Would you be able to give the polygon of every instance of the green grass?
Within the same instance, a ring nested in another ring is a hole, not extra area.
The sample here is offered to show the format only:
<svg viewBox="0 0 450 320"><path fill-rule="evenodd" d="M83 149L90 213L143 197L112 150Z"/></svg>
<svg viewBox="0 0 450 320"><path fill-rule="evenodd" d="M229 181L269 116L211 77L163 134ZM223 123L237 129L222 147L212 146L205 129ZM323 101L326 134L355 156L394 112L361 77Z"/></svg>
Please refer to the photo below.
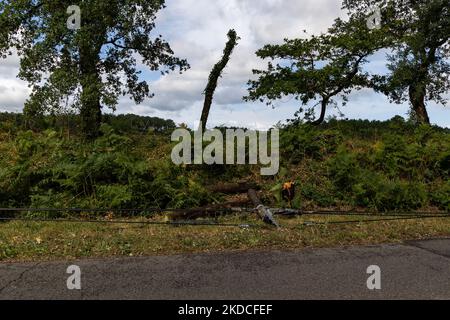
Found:
<svg viewBox="0 0 450 320"><path fill-rule="evenodd" d="M0 262L55 260L102 257L161 255L209 252L253 250L285 250L316 247L327 247L401 242L402 240L450 236L450 218L437 218L418 220L360 223L354 224L330 224L311 226L301 225L306 221L324 222L346 220L355 220L354 216L327 217L317 216L309 216L290 218L278 218L283 227L279 230L261 224L255 217L251 216L243 220L241 216L221 217L219 222L258 224L257 228L242 229L233 227L201 226L174 226L162 225L89 223L17 222L0 223Z"/></svg>

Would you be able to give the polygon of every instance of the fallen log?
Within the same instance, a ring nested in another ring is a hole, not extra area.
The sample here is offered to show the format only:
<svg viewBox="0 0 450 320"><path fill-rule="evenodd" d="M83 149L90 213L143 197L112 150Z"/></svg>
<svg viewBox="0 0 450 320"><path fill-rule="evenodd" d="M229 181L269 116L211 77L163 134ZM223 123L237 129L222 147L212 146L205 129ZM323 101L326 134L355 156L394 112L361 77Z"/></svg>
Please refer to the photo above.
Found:
<svg viewBox="0 0 450 320"><path fill-rule="evenodd" d="M223 184L215 185L207 188L210 192L228 194L247 193L249 189L259 189L259 186L255 183L239 182L241 183L235 183Z"/></svg>
<svg viewBox="0 0 450 320"><path fill-rule="evenodd" d="M248 204L248 200L244 200L242 201L238 201L228 202L223 204L211 205L199 208L182 210L170 213L168 216L171 220L178 220L183 219L189 220L193 219L209 217L209 218L239 212L233 208L238 207Z"/></svg>
<svg viewBox="0 0 450 320"><path fill-rule="evenodd" d="M279 225L274 218L270 208L267 207L263 205L263 204L258 197L256 192L254 189L250 189L249 191L248 189L248 195L254 206L255 206L258 213L261 218L265 223L273 225L278 228L280 227Z"/></svg>

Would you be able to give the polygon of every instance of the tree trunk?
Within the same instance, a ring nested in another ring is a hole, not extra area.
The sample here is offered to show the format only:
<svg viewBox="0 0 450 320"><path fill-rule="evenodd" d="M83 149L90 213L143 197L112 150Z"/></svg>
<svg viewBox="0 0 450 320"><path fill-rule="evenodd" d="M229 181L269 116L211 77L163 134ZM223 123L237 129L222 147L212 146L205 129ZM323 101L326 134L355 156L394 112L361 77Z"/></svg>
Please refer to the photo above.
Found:
<svg viewBox="0 0 450 320"><path fill-rule="evenodd" d="M80 96L81 106L80 112L81 120L81 130L84 137L90 140L95 139L99 134L99 130L101 122L101 105L100 101L101 81L97 68L98 56L93 50L87 49L80 49L80 65L81 77L80 82L82 89L81 98Z"/></svg>
<svg viewBox="0 0 450 320"><path fill-rule="evenodd" d="M312 122L311 123L311 124L316 126L322 124L325 119L327 106L329 102L329 98L324 97L321 103L321 111L320 115L318 119Z"/></svg>
<svg viewBox="0 0 450 320"><path fill-rule="evenodd" d="M424 85L411 85L409 88L409 96L413 111L417 120L421 124L430 124L430 120L428 114L425 103L426 90Z"/></svg>
<svg viewBox="0 0 450 320"><path fill-rule="evenodd" d="M223 56L221 60L214 66L210 74L208 82L204 92L205 96L204 104L200 120L200 127L204 133L207 122L209 115L210 109L212 104L213 96L217 86L218 80L227 64L233 51L237 44L238 38L236 33L233 29L228 32L228 41L224 50Z"/></svg>
<svg viewBox="0 0 450 320"><path fill-rule="evenodd" d="M208 187L207 186L207 190L213 193L234 194L244 193L248 192L249 189L257 189L259 190L260 188L256 183L252 182L250 183L244 182L242 183L235 183L221 184Z"/></svg>

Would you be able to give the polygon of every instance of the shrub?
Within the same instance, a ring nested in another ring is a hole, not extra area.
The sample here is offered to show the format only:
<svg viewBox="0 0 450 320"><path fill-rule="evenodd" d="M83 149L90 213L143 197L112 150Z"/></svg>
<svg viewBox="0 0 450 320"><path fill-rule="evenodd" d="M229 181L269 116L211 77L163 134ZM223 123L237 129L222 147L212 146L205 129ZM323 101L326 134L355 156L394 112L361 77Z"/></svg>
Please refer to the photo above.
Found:
<svg viewBox="0 0 450 320"><path fill-rule="evenodd" d="M296 164L306 158L310 158L318 160L323 159L327 154L335 152L338 145L341 140L341 137L337 131L331 130L320 130L309 125L292 125L282 129L280 136L280 146L283 159L286 159L290 163Z"/></svg>
<svg viewBox="0 0 450 320"><path fill-rule="evenodd" d="M341 193L350 191L355 183L357 183L360 176L360 168L357 159L356 155L350 151L345 150L344 148L340 148L337 153L335 157L331 158L328 162L328 174L335 187L337 192Z"/></svg>
<svg viewBox="0 0 450 320"><path fill-rule="evenodd" d="M450 180L448 180L444 183L438 184L432 187L429 192L431 200L431 204L436 205L439 209L443 210L450 211Z"/></svg>

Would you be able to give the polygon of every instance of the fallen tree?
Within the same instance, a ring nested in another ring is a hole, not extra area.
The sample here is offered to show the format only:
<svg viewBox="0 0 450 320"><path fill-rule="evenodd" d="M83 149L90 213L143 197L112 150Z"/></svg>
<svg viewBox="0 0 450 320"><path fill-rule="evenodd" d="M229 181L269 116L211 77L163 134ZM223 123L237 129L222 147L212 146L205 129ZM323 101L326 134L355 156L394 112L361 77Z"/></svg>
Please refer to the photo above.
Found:
<svg viewBox="0 0 450 320"><path fill-rule="evenodd" d="M220 184L213 186L209 187L208 190L215 193L232 194L243 193L247 193L249 189L253 189L258 190L261 188L255 183L240 182L238 183Z"/></svg>
<svg viewBox="0 0 450 320"><path fill-rule="evenodd" d="M206 206L198 208L182 210L176 211L169 213L168 217L172 220L188 220L192 219L216 217L240 211L235 209L235 208L248 205L248 200L243 200L241 201L236 201L228 202L220 204Z"/></svg>

